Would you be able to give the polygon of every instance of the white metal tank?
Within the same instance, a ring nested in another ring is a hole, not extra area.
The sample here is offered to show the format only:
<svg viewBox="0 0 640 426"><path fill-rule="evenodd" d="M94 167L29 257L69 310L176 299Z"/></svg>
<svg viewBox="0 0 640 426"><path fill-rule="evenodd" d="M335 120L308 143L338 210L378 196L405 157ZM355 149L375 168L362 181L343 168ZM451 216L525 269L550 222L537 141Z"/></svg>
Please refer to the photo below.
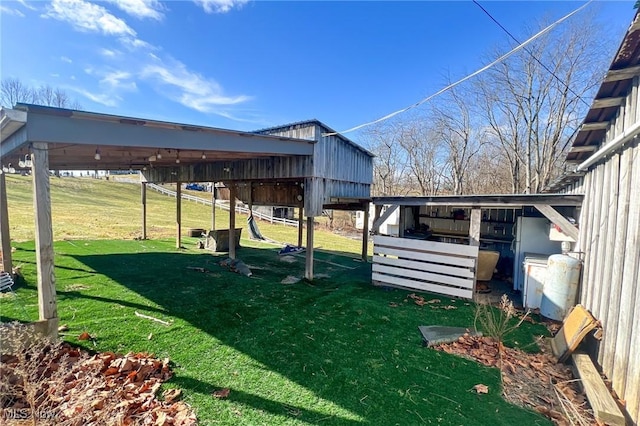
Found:
<svg viewBox="0 0 640 426"><path fill-rule="evenodd" d="M547 278L544 285L540 311L541 315L554 320L563 320L568 311L575 305L578 287L580 279L581 262L579 260L567 255L561 254L555 254L548 257L547 272Z"/></svg>

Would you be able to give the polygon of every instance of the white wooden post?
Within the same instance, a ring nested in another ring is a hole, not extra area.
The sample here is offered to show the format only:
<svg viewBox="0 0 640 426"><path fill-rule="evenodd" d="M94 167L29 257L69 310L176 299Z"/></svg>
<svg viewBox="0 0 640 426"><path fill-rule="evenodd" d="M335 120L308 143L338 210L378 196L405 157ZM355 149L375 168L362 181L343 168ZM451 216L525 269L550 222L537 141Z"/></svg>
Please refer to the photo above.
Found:
<svg viewBox="0 0 640 426"><path fill-rule="evenodd" d="M305 278L310 281L314 280L313 279L313 263L314 229L314 217L307 217L307 242L306 251L305 274Z"/></svg>
<svg viewBox="0 0 640 426"><path fill-rule="evenodd" d="M32 171L34 194L34 198L36 253L39 320L57 320L57 312L54 265L53 235L52 228L49 177L48 144L36 142L33 146L32 163ZM52 331L57 334L57 328Z"/></svg>
<svg viewBox="0 0 640 426"><path fill-rule="evenodd" d="M471 210L470 222L469 235L469 245L476 246L480 246L480 239L481 217L481 209L475 208Z"/></svg>
<svg viewBox="0 0 640 426"><path fill-rule="evenodd" d="M236 204L235 202L236 198L236 194L237 190L235 185L231 185L229 188L230 199L229 202L229 256L232 260L236 258L235 233L235 222L236 210L235 212Z"/></svg>
<svg viewBox="0 0 640 426"><path fill-rule="evenodd" d="M147 190L146 192L147 187L146 182L141 182L141 193L142 215L142 239L145 240L147 239L147 209L146 196Z"/></svg>
<svg viewBox="0 0 640 426"><path fill-rule="evenodd" d="M6 181L4 173L0 172L0 235L2 255L2 264L3 270L12 273L12 259L9 222L8 213L8 207L6 189Z"/></svg>
<svg viewBox="0 0 640 426"><path fill-rule="evenodd" d="M181 182L178 180L176 183L176 248L181 249Z"/></svg>

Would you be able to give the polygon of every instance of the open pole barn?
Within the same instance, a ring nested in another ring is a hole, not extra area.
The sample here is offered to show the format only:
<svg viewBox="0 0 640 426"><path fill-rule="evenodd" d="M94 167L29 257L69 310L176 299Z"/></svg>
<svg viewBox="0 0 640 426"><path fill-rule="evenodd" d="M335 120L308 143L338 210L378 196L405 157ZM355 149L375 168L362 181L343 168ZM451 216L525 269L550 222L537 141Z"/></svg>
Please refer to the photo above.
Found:
<svg viewBox="0 0 640 426"><path fill-rule="evenodd" d="M604 333L601 342L593 342L592 357L612 382L613 389L626 404L627 411L635 425L640 421L640 148L638 144L640 129L640 17L636 14L615 56L567 156L567 161L573 164L573 170L555 183L550 190L585 195L580 217L580 232L577 246L585 258L580 295L580 300L602 324Z"/></svg>
<svg viewBox="0 0 640 426"><path fill-rule="evenodd" d="M249 204L297 207L306 218L307 232L305 278L313 280L313 240L314 217L322 215L324 209L367 210L373 173L373 155L347 138L335 133L321 122L314 120L253 132L246 132L26 104L17 104L13 109L0 109L0 161L3 171L0 175L0 232L4 270L12 271L5 173L31 172L33 181L40 329L51 335L56 335L58 320L56 302L52 224L49 186L50 170L132 170L141 172L141 212L145 212L146 183L175 183L177 187L176 208L176 247L181 248L181 205L180 190L182 182L222 182L230 191L229 257L235 258L235 200L239 199ZM363 257L367 252L367 232L363 232ZM143 235L147 220L143 216L142 223ZM301 226L298 241L302 241Z"/></svg>

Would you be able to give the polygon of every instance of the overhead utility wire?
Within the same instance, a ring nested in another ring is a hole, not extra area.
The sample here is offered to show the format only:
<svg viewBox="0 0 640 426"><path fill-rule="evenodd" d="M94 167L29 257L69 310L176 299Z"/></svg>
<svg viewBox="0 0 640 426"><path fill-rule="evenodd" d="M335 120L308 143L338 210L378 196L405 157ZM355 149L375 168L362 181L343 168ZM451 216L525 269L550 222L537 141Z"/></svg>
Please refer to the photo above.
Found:
<svg viewBox="0 0 640 426"><path fill-rule="evenodd" d="M373 121L361 124L346 130L338 132L323 133L322 136L331 136L340 133L344 134L387 120L397 115L419 106L437 96L467 80L485 71L495 65L503 61L526 46L558 25L583 9L595 0L590 0L572 12L561 18L539 32L507 53L501 56L489 64L459 80L443 88L437 92L409 106L397 111L393 112Z"/></svg>
<svg viewBox="0 0 640 426"><path fill-rule="evenodd" d="M590 106L583 98L570 88L568 84L555 74L554 71L549 68L542 62L528 49L524 47L524 51L529 54L532 58L548 72L569 91L581 101L588 107ZM508 35L517 43L520 44L520 41L489 13L477 0L473 0L474 3L495 23Z"/></svg>

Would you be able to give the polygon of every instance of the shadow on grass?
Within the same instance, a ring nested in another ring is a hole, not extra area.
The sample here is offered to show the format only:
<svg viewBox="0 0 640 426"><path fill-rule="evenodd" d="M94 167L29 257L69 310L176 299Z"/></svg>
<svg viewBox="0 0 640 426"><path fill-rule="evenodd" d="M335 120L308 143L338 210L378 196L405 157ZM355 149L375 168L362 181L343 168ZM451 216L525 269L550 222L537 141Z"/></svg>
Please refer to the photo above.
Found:
<svg viewBox="0 0 640 426"><path fill-rule="evenodd" d="M99 338L113 350L116 346L167 354L178 365L172 383L187 390L203 423L216 421L225 424L346 424L418 424L430 421L445 424L549 424L541 417L505 403L500 396L499 372L464 359L421 347L417 326L438 324L469 327L473 324L473 310L468 302L440 297L440 305L416 306L403 290L384 291L370 285L371 266L328 251L316 252L315 274L324 278L284 285L280 282L288 276L304 276L304 256L290 263L277 255L277 249L240 248L237 255L254 271L251 278L232 273L218 264L223 257L191 250L176 252L169 244L123 241L101 244L103 255L77 248L57 250L58 286L66 285L73 270L83 265L110 279L103 287L82 291L61 291L61 306L68 302L88 310L79 314L86 325L102 315ZM174 321L169 328L135 316L127 308ZM212 389L231 388L229 399L216 400L210 396ZM489 395L478 395L470 391L479 382L491 388ZM243 411L243 417L234 417L233 410ZM112 310L115 303L124 307L118 311ZM204 273L191 268L204 268Z"/></svg>

